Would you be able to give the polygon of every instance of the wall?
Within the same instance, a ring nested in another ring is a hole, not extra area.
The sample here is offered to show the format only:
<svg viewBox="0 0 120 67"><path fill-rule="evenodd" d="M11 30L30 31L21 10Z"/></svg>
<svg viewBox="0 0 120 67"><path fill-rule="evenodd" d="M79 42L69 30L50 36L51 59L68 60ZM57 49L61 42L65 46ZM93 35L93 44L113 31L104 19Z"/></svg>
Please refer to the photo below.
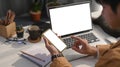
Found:
<svg viewBox="0 0 120 67"><path fill-rule="evenodd" d="M0 17L2 17L6 15L7 10L12 9L14 12L15 10L15 12L17 16L21 14L29 11L30 6L32 2L32 0L0 0Z"/></svg>
<svg viewBox="0 0 120 67"><path fill-rule="evenodd" d="M16 15L18 16L22 14L29 12L30 7L33 0L0 0L0 17L2 17L5 16L8 9L12 9L13 11L15 11ZM91 5L92 12L97 11L99 7L99 5L98 4L96 4L96 2L94 0L92 0L92 2L91 2L92 4ZM63 4L66 4L66 3L73 3L74 2L86 1L86 0L58 0L58 2L64 3ZM44 0L42 0L43 2ZM45 1L47 1L45 0ZM87 0L88 1L88 0ZM44 10L43 10L44 11ZM46 14L45 15L46 15Z"/></svg>
<svg viewBox="0 0 120 67"><path fill-rule="evenodd" d="M73 0L73 2L77 2L86 1L91 1L91 12L98 11L98 10L100 6L100 5L95 2L95 0Z"/></svg>

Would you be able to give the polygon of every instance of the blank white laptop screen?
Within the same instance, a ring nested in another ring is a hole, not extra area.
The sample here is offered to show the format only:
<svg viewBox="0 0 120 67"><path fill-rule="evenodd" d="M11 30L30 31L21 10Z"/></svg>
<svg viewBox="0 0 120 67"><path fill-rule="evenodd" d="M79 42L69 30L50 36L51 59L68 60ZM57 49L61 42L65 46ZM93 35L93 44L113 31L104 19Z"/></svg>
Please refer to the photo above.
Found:
<svg viewBox="0 0 120 67"><path fill-rule="evenodd" d="M90 3L84 3L80 4L76 4L62 7L61 7L49 9L50 17L52 28L52 30L60 36L71 34L72 34L76 32L80 32L92 29L91 17L90 12Z"/></svg>

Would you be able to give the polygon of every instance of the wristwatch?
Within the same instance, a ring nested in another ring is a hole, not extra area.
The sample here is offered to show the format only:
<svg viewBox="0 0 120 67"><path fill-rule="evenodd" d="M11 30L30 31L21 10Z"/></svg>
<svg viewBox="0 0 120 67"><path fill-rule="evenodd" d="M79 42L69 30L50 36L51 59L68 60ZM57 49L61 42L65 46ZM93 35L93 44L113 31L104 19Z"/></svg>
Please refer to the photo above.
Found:
<svg viewBox="0 0 120 67"><path fill-rule="evenodd" d="M63 54L61 53L55 55L54 56L53 54L51 58L53 62L53 59L59 57L63 57Z"/></svg>

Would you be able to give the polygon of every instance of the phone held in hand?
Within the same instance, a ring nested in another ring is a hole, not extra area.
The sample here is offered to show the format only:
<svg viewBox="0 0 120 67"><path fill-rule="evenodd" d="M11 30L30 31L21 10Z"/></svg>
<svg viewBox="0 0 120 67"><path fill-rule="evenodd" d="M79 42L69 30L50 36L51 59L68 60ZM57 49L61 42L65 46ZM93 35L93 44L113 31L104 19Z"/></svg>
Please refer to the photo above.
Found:
<svg viewBox="0 0 120 67"><path fill-rule="evenodd" d="M54 33L51 29L49 29L43 33L43 36L47 38L52 44L53 45L61 52L68 46Z"/></svg>

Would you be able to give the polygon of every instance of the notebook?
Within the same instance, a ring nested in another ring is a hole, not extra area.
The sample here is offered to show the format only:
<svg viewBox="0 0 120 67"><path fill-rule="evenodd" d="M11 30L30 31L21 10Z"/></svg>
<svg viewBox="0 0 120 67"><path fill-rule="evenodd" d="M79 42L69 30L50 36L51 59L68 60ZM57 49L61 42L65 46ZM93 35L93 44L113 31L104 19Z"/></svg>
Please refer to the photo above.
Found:
<svg viewBox="0 0 120 67"><path fill-rule="evenodd" d="M23 53L21 55L26 58L30 60L35 63L41 67L45 67L48 63L49 65L49 63L51 60L51 56L49 52L45 46L41 46L37 44L38 45L34 44L32 47L21 51ZM41 45L43 45L42 43Z"/></svg>
<svg viewBox="0 0 120 67"><path fill-rule="evenodd" d="M93 29L91 17L90 6L90 1L86 1L84 2L75 3L64 5L63 5L55 7L49 7L48 11L49 11L50 22L52 30L53 31L59 36L61 36L61 37L66 44L68 49L67 49L64 51L63 52L64 56L69 60L72 60L80 57L87 56L83 54L80 54L71 49L72 44L73 46L74 40L71 39L70 36L73 35L83 38L87 39L89 43L93 45L94 47L96 42L97 43L101 41L100 40L99 38L95 36L94 32L92 31Z"/></svg>

